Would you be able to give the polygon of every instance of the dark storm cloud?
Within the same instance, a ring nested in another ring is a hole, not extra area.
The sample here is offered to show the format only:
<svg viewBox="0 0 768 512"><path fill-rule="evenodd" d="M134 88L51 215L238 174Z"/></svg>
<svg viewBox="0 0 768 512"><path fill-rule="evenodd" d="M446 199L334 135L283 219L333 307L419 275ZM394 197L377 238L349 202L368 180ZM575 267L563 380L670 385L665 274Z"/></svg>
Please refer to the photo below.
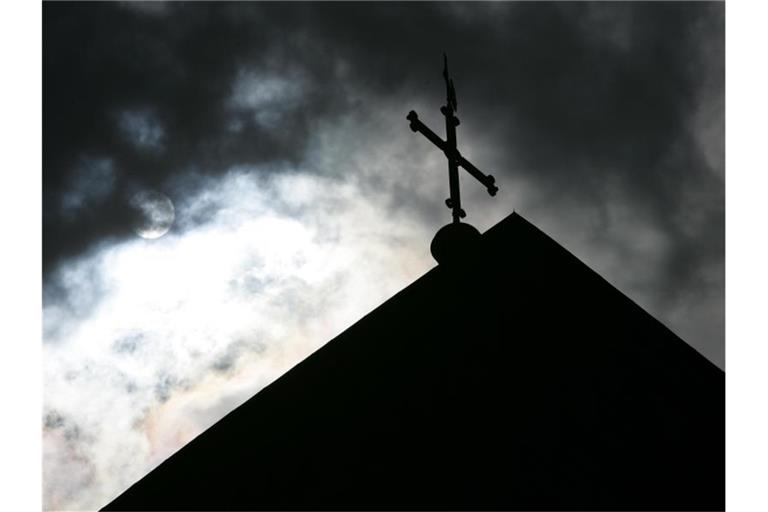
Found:
<svg viewBox="0 0 768 512"><path fill-rule="evenodd" d="M150 10L135 4L86 3L82 4L45 3L44 12L44 259L46 268L101 241L130 234L127 214L119 207L127 190L139 187L206 186L207 178L236 165L280 164L268 168L278 169L301 163L321 120L334 121L353 111L372 111L398 104L404 113L426 102L433 106L419 114L440 133L438 107L443 99L440 54L447 50L458 93L461 129L486 142L493 154L478 155L477 165L496 175L504 191L504 176L526 179L536 190L539 200L565 219L587 204L601 213L593 235L596 241L608 237L611 205L627 204L662 231L669 245L654 295L669 307L682 296L722 289L724 214L723 155L724 5L719 3L450 3L168 3ZM74 223L59 210L63 193L87 198L86 188L71 189L86 158L110 159L113 171L109 191L83 202ZM410 205L416 214L429 215L411 200L406 186L393 191L392 208Z"/></svg>
<svg viewBox="0 0 768 512"><path fill-rule="evenodd" d="M126 212L117 206L124 202L124 191L133 187L160 187L169 175L193 168L207 172L223 171L231 163L294 160L300 156L301 143L307 138L308 121L321 114L327 105L308 94L301 109L282 119L281 131L260 126L244 115L237 132L225 129L232 123L232 109L226 103L238 71L253 64L261 68L281 65L280 33L255 15L240 18L233 7L202 4L173 4L162 17L148 16L143 10L127 9L117 3L46 4L44 15L44 248L46 265L63 255L84 250L93 240L128 234ZM55 205L78 159L91 152L106 154L116 163L117 180L114 200L82 217L78 226L63 225ZM142 151L140 146L154 146L156 151Z"/></svg>
<svg viewBox="0 0 768 512"><path fill-rule="evenodd" d="M350 60L364 65L354 67L368 84L375 84L383 95L388 90L440 91L442 86L433 58L444 48L449 52L459 92L459 114L468 130L484 132L516 168L494 169L495 174L529 172L539 191L566 217L571 205L608 203L611 199L636 203L654 222L661 224L675 244L665 270L668 295L696 279L697 260L721 260L724 249L724 199L722 150L716 162L708 161L698 145L692 119L702 100L702 89L713 82L722 89L724 74L724 21L722 4L634 3L570 3L556 4L531 3L473 6L442 6L428 13L414 9L409 16L399 17L385 5L378 6L381 31L371 30L365 23L356 31L345 30L341 21L328 30L337 34L344 47L360 53ZM687 234L676 221L682 208L704 208L707 229ZM396 34L384 45L376 43L386 37L384 26ZM723 126L723 110L711 123ZM706 142L723 147L722 137ZM682 204L688 196L693 204ZM380 54L369 52L378 46Z"/></svg>

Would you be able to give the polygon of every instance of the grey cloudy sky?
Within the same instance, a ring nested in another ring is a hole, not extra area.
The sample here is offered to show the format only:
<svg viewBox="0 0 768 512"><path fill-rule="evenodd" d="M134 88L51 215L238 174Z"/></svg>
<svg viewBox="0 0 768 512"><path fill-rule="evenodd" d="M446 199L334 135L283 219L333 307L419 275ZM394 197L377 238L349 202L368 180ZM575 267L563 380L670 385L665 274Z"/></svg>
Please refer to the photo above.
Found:
<svg viewBox="0 0 768 512"><path fill-rule="evenodd" d="M483 231L516 209L718 365L724 363L724 3L647 3L133 3L45 3L43 10L44 477L47 508L98 508L241 401L430 268L429 240L449 219L445 157L429 143L409 130L405 116L412 108L438 133L442 132L442 51L447 51L459 98L459 149L482 170L496 176L501 192L493 200L472 179L462 179L466 219ZM176 219L168 234L152 241L134 235L130 198L145 190L161 191L173 201Z"/></svg>

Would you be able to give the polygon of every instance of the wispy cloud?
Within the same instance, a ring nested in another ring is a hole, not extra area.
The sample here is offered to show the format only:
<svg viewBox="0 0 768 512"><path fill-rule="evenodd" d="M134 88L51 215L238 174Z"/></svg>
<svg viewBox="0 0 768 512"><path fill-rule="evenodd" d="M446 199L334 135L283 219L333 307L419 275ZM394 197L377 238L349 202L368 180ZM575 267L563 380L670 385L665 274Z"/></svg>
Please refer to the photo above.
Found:
<svg viewBox="0 0 768 512"><path fill-rule="evenodd" d="M46 284L56 290L47 302L44 313L48 320L45 333L46 475L57 475L46 482L46 508L97 508L235 406L433 265L422 241L430 236L423 228L386 214L380 198L368 196L346 180L295 172L263 176L257 168L233 170L206 188L204 203L210 217L193 228L152 241L134 239L92 251L69 264ZM194 214L199 197L179 199L179 215ZM75 308L77 316L65 313ZM391 244L394 235L401 243Z"/></svg>
<svg viewBox="0 0 768 512"><path fill-rule="evenodd" d="M165 137L165 132L161 123L150 110L125 110L120 113L118 117L118 126L120 130L130 143L140 150L159 151L164 150L163 141Z"/></svg>

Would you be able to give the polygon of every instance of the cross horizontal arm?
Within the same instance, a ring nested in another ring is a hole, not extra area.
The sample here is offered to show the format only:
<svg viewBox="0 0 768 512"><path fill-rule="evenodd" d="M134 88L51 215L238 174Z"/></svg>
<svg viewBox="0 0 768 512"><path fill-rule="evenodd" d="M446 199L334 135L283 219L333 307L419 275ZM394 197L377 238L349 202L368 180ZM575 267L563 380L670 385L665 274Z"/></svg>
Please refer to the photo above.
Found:
<svg viewBox="0 0 768 512"><path fill-rule="evenodd" d="M495 196L498 191L498 187L495 184L495 178L491 175L485 175L470 162L458 153L456 159L458 164L484 185L491 196Z"/></svg>
<svg viewBox="0 0 768 512"><path fill-rule="evenodd" d="M489 195L495 196L499 188L495 185L495 178L491 175L485 175L465 158L461 155L457 149L450 150L445 142L419 119L416 111L410 111L406 119L410 121L410 127L412 131L421 133L434 144L445 153L448 158L453 160L487 188Z"/></svg>
<svg viewBox="0 0 768 512"><path fill-rule="evenodd" d="M422 122L420 121L416 112L414 111L410 111L406 119L410 121L410 127L412 131L421 133L434 144L443 151L445 152L447 148L447 144L436 134Z"/></svg>

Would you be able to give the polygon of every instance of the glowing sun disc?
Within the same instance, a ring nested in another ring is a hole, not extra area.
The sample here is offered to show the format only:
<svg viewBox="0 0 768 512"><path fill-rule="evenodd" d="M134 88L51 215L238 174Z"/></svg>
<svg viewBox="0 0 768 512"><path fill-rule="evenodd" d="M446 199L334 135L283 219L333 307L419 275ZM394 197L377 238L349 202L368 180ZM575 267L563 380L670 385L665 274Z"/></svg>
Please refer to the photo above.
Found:
<svg viewBox="0 0 768 512"><path fill-rule="evenodd" d="M175 210L172 201L166 195L156 191L150 190L145 190L136 193L131 198L129 203L135 215L135 217L132 228L137 235L145 239L156 239L161 237L169 231L175 219Z"/></svg>

